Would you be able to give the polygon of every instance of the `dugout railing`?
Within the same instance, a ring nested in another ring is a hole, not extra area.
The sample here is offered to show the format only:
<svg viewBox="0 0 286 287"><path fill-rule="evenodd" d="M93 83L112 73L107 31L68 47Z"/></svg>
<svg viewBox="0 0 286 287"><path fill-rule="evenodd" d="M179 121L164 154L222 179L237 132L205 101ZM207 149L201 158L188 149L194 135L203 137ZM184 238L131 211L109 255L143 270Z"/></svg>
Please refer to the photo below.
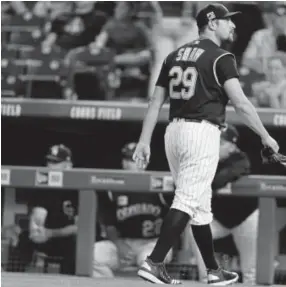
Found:
<svg viewBox="0 0 286 287"><path fill-rule="evenodd" d="M137 192L172 192L173 188L172 178L169 173L163 172L133 172L118 170L90 169L80 169L76 168L66 171L51 170L47 168L41 167L2 166L1 175L1 184L5 189L12 188L50 188L52 193L54 189L75 189L79 190L79 214L76 257L76 274L80 276L92 276L92 267L93 245L95 241L95 229L97 201L96 190L128 191ZM273 284L274 276L274 260L278 260L280 268L286 269L286 256L278 255L278 231L282 225L286 225L286 209L277 208L276 203L276 198L286 198L286 176L253 176L245 177L230 185L226 189L222 189L221 193L233 196L255 196L259 197L259 206L260 212L258 234L257 271L257 284Z"/></svg>

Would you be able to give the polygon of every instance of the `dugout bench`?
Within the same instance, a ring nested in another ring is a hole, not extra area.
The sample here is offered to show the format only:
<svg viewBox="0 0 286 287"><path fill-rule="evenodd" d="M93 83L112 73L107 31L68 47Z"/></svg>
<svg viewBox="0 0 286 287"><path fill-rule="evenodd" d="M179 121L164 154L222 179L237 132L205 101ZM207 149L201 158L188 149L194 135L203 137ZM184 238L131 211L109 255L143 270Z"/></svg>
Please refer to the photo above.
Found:
<svg viewBox="0 0 286 287"><path fill-rule="evenodd" d="M92 267L93 245L95 241L95 226L96 217L97 199L95 190L129 191L136 192L142 191L147 192L172 192L173 188L172 178L169 173L163 172L134 172L118 170L88 169L74 169L66 171L51 170L44 167L2 166L1 173L1 185L5 188L50 188L52 193L54 189L79 189L79 231L77 237L76 264L76 274L79 276L92 276ZM276 208L276 198L280 197L286 198L286 176L249 176L243 178L232 184L229 190L232 196L258 196L260 213L259 221L258 236L257 269L257 283L268 285L273 284L274 274L274 259L278 260L281 268L286 269L286 256L277 256L278 244L278 231L282 225L286 225L286 209Z"/></svg>

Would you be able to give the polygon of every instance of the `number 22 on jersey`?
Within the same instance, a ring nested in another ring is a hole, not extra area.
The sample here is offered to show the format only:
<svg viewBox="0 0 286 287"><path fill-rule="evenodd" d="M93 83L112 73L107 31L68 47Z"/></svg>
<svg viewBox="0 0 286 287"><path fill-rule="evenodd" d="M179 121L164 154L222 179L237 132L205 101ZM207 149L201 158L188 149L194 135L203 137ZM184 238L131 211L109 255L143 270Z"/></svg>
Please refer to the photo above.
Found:
<svg viewBox="0 0 286 287"><path fill-rule="evenodd" d="M171 78L169 85L169 94L171 99L181 99L188 100L194 95L195 91L196 84L198 76L198 73L195 67L188 67L185 69L179 66L175 66L170 70L169 75ZM174 91L177 90L179 86L182 86L181 91Z"/></svg>

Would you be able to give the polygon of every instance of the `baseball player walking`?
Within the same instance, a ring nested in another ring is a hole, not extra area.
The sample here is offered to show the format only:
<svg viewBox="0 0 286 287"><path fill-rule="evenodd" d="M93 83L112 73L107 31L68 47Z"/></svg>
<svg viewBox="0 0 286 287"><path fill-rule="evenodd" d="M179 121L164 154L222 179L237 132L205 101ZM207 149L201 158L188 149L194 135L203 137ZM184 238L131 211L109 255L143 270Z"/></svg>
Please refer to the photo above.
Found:
<svg viewBox="0 0 286 287"><path fill-rule="evenodd" d="M220 4L212 4L203 8L198 14L196 19L200 37L196 40L181 47L168 55L163 64L144 122L139 142L134 153L133 158L140 167L148 164L150 157L150 144L153 131L156 124L159 112L166 98L170 97L170 121L165 134L165 150L171 172L176 186L175 195L172 205L164 220L159 238L153 251L138 271L139 276L153 283L168 284L180 284L181 282L170 277L165 268L163 262L166 255L185 228L190 219L194 236L201 253L208 272L208 283L214 285L228 285L237 281L239 276L235 273L226 271L219 267L214 257L213 242L210 226L212 220L211 203L211 186L219 160L220 128L224 124L226 105L230 100L236 111L242 118L247 126L260 136L263 145L268 147L276 153L279 149L278 143L267 133L255 109L243 92L240 85L235 56L220 48L223 41L233 41L235 26L231 19L237 12L230 13L226 7Z"/></svg>

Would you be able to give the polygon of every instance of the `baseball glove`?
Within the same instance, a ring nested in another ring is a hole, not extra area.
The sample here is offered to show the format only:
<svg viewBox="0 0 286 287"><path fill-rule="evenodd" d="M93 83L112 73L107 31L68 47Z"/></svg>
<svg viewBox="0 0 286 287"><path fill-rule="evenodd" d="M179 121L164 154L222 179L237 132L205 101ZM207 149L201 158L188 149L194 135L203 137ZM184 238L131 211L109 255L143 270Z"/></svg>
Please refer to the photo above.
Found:
<svg viewBox="0 0 286 287"><path fill-rule="evenodd" d="M285 168L286 166L286 156L281 154L277 152L277 153L272 150L272 149L268 147L264 147L261 151L262 162L265 164L273 163L277 163L283 165Z"/></svg>

